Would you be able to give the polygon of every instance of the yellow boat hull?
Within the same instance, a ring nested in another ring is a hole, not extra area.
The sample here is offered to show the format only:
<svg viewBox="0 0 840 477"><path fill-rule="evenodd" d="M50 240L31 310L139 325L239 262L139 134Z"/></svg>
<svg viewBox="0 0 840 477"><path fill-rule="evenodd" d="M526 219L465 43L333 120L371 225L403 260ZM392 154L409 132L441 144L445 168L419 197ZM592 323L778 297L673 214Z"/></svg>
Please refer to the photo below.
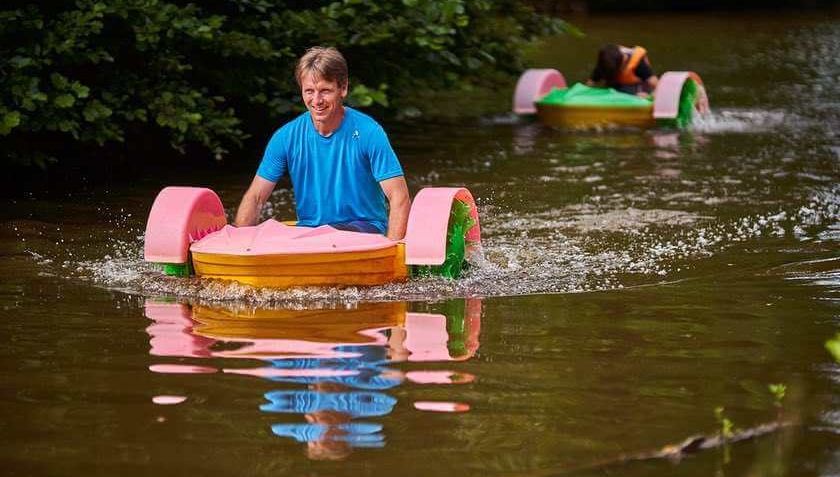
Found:
<svg viewBox="0 0 840 477"><path fill-rule="evenodd" d="M395 243L393 247L359 252L261 255L230 255L192 252L192 260L196 275L208 278L234 281L259 287L285 288L307 286L373 286L405 281L408 276L408 269L405 263L405 249L403 243Z"/></svg>
<svg viewBox="0 0 840 477"><path fill-rule="evenodd" d="M539 120L547 126L574 129L587 129L609 127L629 127L648 128L656 126L656 121L653 115L652 107L618 107L588 106L569 106L547 105L538 103L536 107Z"/></svg>

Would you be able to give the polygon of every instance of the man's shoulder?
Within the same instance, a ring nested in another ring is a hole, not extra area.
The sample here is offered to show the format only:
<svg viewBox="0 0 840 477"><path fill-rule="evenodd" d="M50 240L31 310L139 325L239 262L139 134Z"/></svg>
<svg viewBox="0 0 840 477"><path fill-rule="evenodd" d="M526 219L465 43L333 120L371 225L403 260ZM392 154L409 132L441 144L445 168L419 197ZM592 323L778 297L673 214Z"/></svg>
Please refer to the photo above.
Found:
<svg viewBox="0 0 840 477"><path fill-rule="evenodd" d="M273 136L293 135L294 134L305 130L307 126L312 121L308 121L309 116L309 112L306 111L293 118L275 130Z"/></svg>

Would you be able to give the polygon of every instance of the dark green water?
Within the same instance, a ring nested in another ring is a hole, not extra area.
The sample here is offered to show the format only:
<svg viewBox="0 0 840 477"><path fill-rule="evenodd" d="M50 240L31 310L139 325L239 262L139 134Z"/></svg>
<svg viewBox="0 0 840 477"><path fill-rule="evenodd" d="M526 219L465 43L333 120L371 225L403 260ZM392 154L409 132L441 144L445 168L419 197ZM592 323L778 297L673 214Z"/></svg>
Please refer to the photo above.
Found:
<svg viewBox="0 0 840 477"><path fill-rule="evenodd" d="M656 70L697 70L706 83L714 114L686 132L652 131L563 132L506 115L511 89L480 100L497 108L479 120L389 125L389 134L409 177L412 193L427 185L467 185L479 200L485 260L456 283L434 278L372 289L258 290L208 281L166 279L140 260L145 219L157 190L166 185L202 185L216 189L229 209L234 207L255 169L207 171L184 177L140 177L134 185L81 191L60 200L19 199L6 204L0 216L0 390L3 475L524 475L739 476L840 474L840 367L823 345L840 330L840 25L837 13L597 17L574 20L590 36L549 40L535 56L534 66L558 68L571 81L585 77L600 43L616 41L647 46ZM678 462L665 459L627 460L696 435L714 436L723 427L714 413L716 408L739 430L774 422L794 422L783 430L701 451ZM288 189L273 195L269 213L289 218L292 208ZM451 101L448 117L473 114L466 101ZM773 383L787 386L780 403L767 388Z"/></svg>

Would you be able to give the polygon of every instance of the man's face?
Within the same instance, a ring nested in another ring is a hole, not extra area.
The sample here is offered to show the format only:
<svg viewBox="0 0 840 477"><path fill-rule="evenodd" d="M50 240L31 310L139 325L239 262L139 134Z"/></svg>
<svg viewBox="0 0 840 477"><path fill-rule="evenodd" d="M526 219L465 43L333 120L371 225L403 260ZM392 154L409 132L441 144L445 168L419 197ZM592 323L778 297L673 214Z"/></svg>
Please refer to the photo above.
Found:
<svg viewBox="0 0 840 477"><path fill-rule="evenodd" d="M347 84L341 87L334 81L328 81L308 72L301 77L301 91L303 100L319 132L331 132L338 128L343 116L342 103L347 94Z"/></svg>

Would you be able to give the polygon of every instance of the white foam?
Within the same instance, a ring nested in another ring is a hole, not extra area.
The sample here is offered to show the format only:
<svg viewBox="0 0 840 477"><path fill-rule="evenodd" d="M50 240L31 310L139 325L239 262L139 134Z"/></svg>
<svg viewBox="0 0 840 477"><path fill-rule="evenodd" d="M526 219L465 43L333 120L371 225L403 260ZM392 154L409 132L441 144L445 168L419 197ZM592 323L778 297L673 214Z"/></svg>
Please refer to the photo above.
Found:
<svg viewBox="0 0 840 477"><path fill-rule="evenodd" d="M29 252L43 270L71 278L89 280L102 286L151 295L179 296L208 301L236 301L265 304L281 302L303 306L352 303L362 301L421 300L471 296L504 296L543 293L571 293L621 288L625 286L659 282L735 244L763 237L788 237L801 241L840 241L840 186L815 193L803 204L723 221L685 211L626 207L612 207L604 201L594 205L581 205L526 215L501 212L490 204L482 207L482 252L459 280L436 277L414 278L405 283L377 287L315 288L285 290L261 289L235 283L198 278L165 277L160 270L142 260L142 235L132 241L110 240L106 254L94 259L75 259L71 250L63 257L52 257L42 252ZM833 280L837 277L822 277L821 280Z"/></svg>
<svg viewBox="0 0 840 477"><path fill-rule="evenodd" d="M792 117L791 113L784 111L750 110L743 109L722 109L713 111L707 116L696 116L689 127L689 131L705 133L742 132L747 132L751 133L772 130L777 128L790 121L801 121L801 118Z"/></svg>

